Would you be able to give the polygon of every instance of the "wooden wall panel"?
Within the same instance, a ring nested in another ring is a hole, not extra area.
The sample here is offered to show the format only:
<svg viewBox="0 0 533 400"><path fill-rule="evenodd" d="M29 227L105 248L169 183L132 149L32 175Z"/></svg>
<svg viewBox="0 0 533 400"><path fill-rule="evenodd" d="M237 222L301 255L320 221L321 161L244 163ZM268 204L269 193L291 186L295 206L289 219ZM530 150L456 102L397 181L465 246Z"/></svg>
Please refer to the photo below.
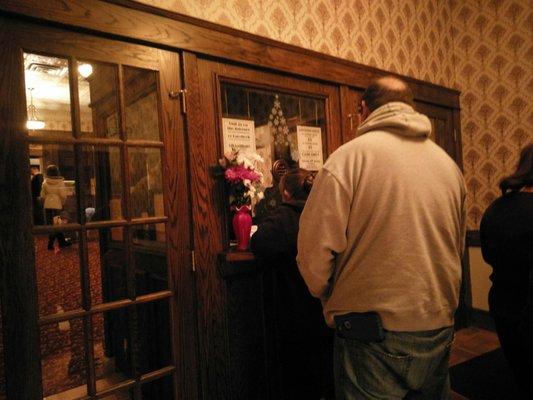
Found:
<svg viewBox="0 0 533 400"><path fill-rule="evenodd" d="M178 91L182 88L181 78L181 67L178 54L159 50L160 69L165 72L161 74L160 86L162 107L162 124L165 135L164 139L165 145L164 173L166 215L168 215L168 244L173 250L169 251L170 279L174 284L175 292L175 302L171 302L172 324L172 333L176 370L177 386L176 399L198 398L198 384L196 370L198 363L196 350L197 342L197 329L195 307L195 285L191 258L192 244L190 220L191 220L189 195L187 154L184 123L179 99L169 97L169 93Z"/></svg>
<svg viewBox="0 0 533 400"><path fill-rule="evenodd" d="M192 211L194 218L193 236L196 259L196 272L199 354L202 389L202 399L230 399L229 377L230 365L228 355L227 323L225 317L226 292L222 282L219 278L216 266L218 253L226 249L222 239L224 235L221 223L223 192L221 182L216 182L210 175L210 168L217 163L218 152L216 146L216 123L213 99L214 81L210 70L201 67L195 55L185 52L183 56L184 82L188 91L187 100L187 120L190 164Z"/></svg>
<svg viewBox="0 0 533 400"><path fill-rule="evenodd" d="M224 180L215 177L211 172L222 156L222 133L220 129L221 106L219 88L220 82L231 82L261 88L324 98L326 107L326 156L342 144L340 125L340 100L337 88L333 86L227 63L212 61L184 51L183 57L184 79L187 90L187 117L191 179L192 208L194 224L194 245L196 257L196 277L198 300L199 347L204 399L219 398L231 398L246 385L234 381L240 372L232 367L235 355L230 352L240 346L231 334L232 322L227 320L236 299L229 297L227 282L219 275L217 264L218 254L227 250L229 243L229 234L226 230L231 216L227 206Z"/></svg>

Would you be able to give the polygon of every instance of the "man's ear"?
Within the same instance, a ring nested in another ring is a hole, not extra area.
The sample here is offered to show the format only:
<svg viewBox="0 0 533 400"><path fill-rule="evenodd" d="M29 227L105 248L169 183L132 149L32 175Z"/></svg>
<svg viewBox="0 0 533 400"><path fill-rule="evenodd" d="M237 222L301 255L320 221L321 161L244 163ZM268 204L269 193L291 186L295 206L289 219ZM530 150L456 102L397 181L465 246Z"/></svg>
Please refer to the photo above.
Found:
<svg viewBox="0 0 533 400"><path fill-rule="evenodd" d="M364 121L368 116L371 112L366 103L363 99L361 102L361 111L362 121Z"/></svg>
<svg viewBox="0 0 533 400"><path fill-rule="evenodd" d="M360 125L363 123L370 113L370 111L364 100L361 100L359 107L357 116L358 118L358 125Z"/></svg>

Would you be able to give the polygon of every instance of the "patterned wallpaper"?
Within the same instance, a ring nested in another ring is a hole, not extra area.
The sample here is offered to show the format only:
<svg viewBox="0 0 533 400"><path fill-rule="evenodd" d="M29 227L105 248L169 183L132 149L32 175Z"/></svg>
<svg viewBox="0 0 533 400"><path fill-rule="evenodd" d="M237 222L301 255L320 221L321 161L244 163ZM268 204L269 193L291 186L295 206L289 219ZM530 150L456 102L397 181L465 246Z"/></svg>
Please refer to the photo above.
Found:
<svg viewBox="0 0 533 400"><path fill-rule="evenodd" d="M468 229L477 229L481 215L488 204L498 195L497 184L500 178L513 170L521 146L533 139L533 109L531 98L533 91L533 45L532 41L533 13L532 0L138 0L145 3L324 53L461 90L463 149L465 177L469 188L468 203Z"/></svg>
<svg viewBox="0 0 533 400"><path fill-rule="evenodd" d="M463 155L464 170L468 188L468 224L470 229L477 228L485 208L500 194L498 184L502 177L514 171L520 150L527 143L533 141L533 105L531 95L533 91L533 0L468 0L451 2L453 26L455 85L461 92Z"/></svg>

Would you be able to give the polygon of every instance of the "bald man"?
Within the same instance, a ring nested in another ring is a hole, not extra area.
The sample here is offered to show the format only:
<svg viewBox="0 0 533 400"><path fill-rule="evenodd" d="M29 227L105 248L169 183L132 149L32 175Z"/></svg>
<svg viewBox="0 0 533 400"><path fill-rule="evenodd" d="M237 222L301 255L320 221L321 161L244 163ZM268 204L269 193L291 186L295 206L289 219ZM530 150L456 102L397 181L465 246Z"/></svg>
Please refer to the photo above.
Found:
<svg viewBox="0 0 533 400"><path fill-rule="evenodd" d="M453 334L454 316L458 303L465 232L465 184L460 170L453 160L430 139L431 124L428 118L414 110L412 93L406 83L394 77L386 77L373 82L363 94L359 109L361 123L358 129L358 137L342 146L331 155L318 175L301 217L297 259L301 273L311 293L322 300L326 322L336 330L335 347L335 371L336 399L444 399L449 396L448 361Z"/></svg>

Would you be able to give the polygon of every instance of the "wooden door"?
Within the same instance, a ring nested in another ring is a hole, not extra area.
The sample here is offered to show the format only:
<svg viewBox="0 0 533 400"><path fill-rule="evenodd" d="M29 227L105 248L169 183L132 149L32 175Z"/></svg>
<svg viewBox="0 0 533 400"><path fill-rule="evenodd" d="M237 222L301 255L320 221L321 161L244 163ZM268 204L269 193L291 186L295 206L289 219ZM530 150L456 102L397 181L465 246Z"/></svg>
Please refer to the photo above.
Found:
<svg viewBox="0 0 533 400"><path fill-rule="evenodd" d="M462 166L462 161L460 141L460 127L459 110L415 100L415 107L419 112L428 116L432 125L432 132L430 138L446 151L456 162L460 166ZM341 101L340 99L342 122L342 133L343 143L355 138L359 121L357 113L357 108L364 91L346 86L341 86L340 89Z"/></svg>
<svg viewBox="0 0 533 400"><path fill-rule="evenodd" d="M348 87L343 85L340 88L341 101L340 102L341 107L342 129L343 144L355 138L357 133L357 129L359 125L358 107L360 103L363 91Z"/></svg>
<svg viewBox="0 0 533 400"><path fill-rule="evenodd" d="M181 90L179 54L1 18L0 23L0 51L3 63L0 79L0 183L2 316L8 399L173 399L196 397L195 322L193 308L189 208L184 132L180 102L168 94ZM40 183L39 170L45 179ZM30 164L34 175L30 180Z"/></svg>
<svg viewBox="0 0 533 400"><path fill-rule="evenodd" d="M230 216L223 178L214 176L213 171L223 156L222 117L254 120L256 133L265 129L266 122L276 101L280 100L284 115L289 124L304 123L321 128L324 159L341 144L339 120L339 95L336 87L316 82L246 67L197 58L194 54L186 53L184 57L184 78L187 91L187 117L191 163L191 187L194 221L194 234L198 306L199 348L204 399L267 398L264 368L264 342L260 345L262 338L252 339L261 326L236 325L233 312L239 313L240 320L250 317L248 321L261 320L260 310L251 316L251 305L261 304L261 293L248 284L239 285L239 266L235 266L236 274L226 281L217 267L219 254L229 249L231 234L229 224ZM266 100L263 115L255 116L252 95ZM293 116L285 108L284 101L290 102L293 109L302 111ZM236 258L253 263L253 255L245 253ZM240 287L244 289L238 296L233 292ZM253 265L248 265L248 272L254 273ZM254 356L256 361L253 368L251 360Z"/></svg>
<svg viewBox="0 0 533 400"><path fill-rule="evenodd" d="M430 120L432 127L431 139L433 140L449 154L451 158L455 160L460 165L458 161L458 147L457 140L458 135L457 130L454 124L454 113L453 109L429 104L421 102L416 102L416 109L421 113L427 115Z"/></svg>

